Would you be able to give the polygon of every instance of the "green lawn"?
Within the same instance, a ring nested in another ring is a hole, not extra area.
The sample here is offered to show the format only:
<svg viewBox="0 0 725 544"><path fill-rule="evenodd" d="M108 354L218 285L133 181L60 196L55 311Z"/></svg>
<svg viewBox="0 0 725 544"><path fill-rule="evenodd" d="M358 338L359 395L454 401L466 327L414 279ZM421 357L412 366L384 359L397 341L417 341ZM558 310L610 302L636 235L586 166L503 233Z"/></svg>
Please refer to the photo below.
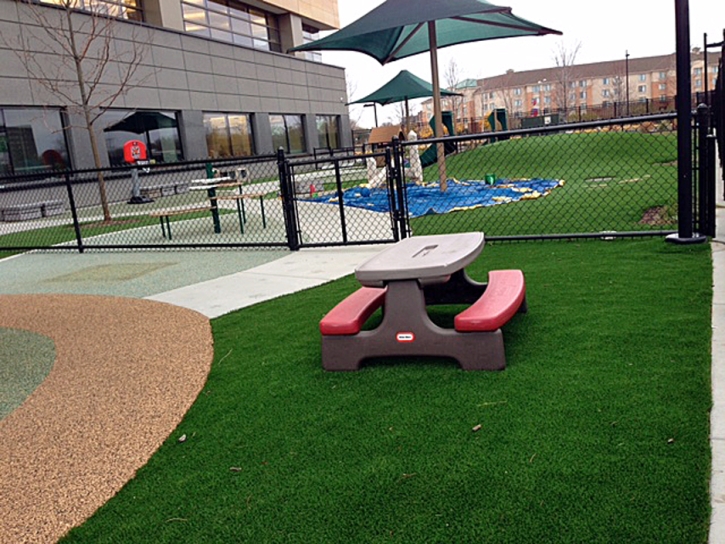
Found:
<svg viewBox="0 0 725 544"><path fill-rule="evenodd" d="M447 158L447 174L458 179L482 180L486 173L493 173L499 178L540 178L565 180L565 185L555 189L545 198L441 215L424 216L410 221L414 232L420 234L473 230L484 230L488 236L577 233L611 230L624 231L675 230L677 210L677 155L676 136L672 133L661 134L608 132L587 134L562 134L511 140L481 147ZM655 223L641 223L646 211L653 208L662 209L662 220ZM425 169L425 179L429 181L437 180L437 165Z"/></svg>
<svg viewBox="0 0 725 544"><path fill-rule="evenodd" d="M709 246L674 246L658 240L489 244L469 270L474 279L484 279L488 269L519 267L526 273L529 314L519 314L504 328L508 365L504 372L464 372L446 360L378 361L355 373L327 373L321 369L318 320L357 285L352 277L244 309L214 320L215 360L206 386L180 426L131 482L90 520L67 537L63 542L124 543L170 542L329 543L356 542L662 543L706 543L709 520L709 451L711 264ZM449 322L453 314L442 312L436 319Z"/></svg>

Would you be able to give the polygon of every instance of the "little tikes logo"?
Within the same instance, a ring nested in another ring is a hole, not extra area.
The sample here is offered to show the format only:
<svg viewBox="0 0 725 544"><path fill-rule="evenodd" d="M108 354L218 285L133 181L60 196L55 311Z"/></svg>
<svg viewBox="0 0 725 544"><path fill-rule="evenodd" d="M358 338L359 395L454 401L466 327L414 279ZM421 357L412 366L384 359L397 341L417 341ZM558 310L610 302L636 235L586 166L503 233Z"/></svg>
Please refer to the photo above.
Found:
<svg viewBox="0 0 725 544"><path fill-rule="evenodd" d="M396 338L397 342L402 343L410 343L415 341L415 334L412 332L399 332L396 334Z"/></svg>

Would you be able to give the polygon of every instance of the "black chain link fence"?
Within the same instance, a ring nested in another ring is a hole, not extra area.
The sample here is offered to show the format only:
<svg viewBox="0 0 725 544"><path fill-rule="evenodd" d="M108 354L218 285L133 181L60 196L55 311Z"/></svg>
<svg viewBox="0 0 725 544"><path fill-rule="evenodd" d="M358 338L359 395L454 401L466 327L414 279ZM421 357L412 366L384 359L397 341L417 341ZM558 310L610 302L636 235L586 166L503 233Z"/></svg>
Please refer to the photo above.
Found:
<svg viewBox="0 0 725 544"><path fill-rule="evenodd" d="M489 239L588 236L622 236L664 234L675 231L677 223L677 139L674 113L659 116L505 132L484 136L450 138L445 140L451 151L445 162L447 190L440 192L440 171L436 162L425 169L423 177L428 188L436 187L448 213L435 213L415 201L416 195L425 193L409 183L407 192L408 210L418 209L411 214L410 225L413 235L478 230L484 231ZM428 151L408 142L402 144L407 160L404 176L411 179L411 149L416 146L423 155Z"/></svg>
<svg viewBox="0 0 725 544"><path fill-rule="evenodd" d="M677 142L675 113L655 116L401 143L372 154L354 154L349 150L306 157L267 156L241 160L207 161L89 171L61 172L0 179L0 251L6 253L35 249L121 249L223 247L298 247L389 242L406 236L464 231L485 231L488 240L563 237L661 236L677 230ZM441 172L436 157L438 142L445 152L445 192L440 187ZM107 205L102 204L101 187L105 189Z"/></svg>

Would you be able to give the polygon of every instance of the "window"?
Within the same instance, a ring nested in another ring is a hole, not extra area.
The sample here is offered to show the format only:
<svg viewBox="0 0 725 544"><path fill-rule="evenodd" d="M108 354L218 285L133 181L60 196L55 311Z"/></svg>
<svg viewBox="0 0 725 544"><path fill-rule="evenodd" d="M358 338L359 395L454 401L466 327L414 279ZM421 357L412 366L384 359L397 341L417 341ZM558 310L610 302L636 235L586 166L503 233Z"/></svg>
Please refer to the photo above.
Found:
<svg viewBox="0 0 725 544"><path fill-rule="evenodd" d="M274 150L276 150L281 147L288 153L303 153L307 151L304 130L303 119L301 115L269 115Z"/></svg>
<svg viewBox="0 0 725 544"><path fill-rule="evenodd" d="M581 93L580 91L579 98L582 100L586 100L587 98L587 93L586 91L582 91Z"/></svg>
<svg viewBox="0 0 725 544"><path fill-rule="evenodd" d="M658 75L659 79L660 80L665 80L667 77L667 73L663 71L661 73L660 71Z"/></svg>
<svg viewBox="0 0 725 544"><path fill-rule="evenodd" d="M211 38L253 48L270 51L281 52L280 35L276 16L272 14L234 0L183 0L181 5L184 23L184 30L188 33Z"/></svg>
<svg viewBox="0 0 725 544"><path fill-rule="evenodd" d="M31 173L64 169L69 166L69 158L60 110L46 109L0 109L0 175Z"/></svg>
<svg viewBox="0 0 725 544"><path fill-rule="evenodd" d="M579 87L586 87L587 85L587 81L583 80L580 80L579 83Z"/></svg>
<svg viewBox="0 0 725 544"><path fill-rule="evenodd" d="M701 88L702 86L702 79L700 78L696 78L694 81L695 87L697 88Z"/></svg>
<svg viewBox="0 0 725 544"><path fill-rule="evenodd" d="M316 118L318 137L318 146L322 148L336 149L340 147L339 136L339 130L338 117L330 115L318 115Z"/></svg>
<svg viewBox="0 0 725 544"><path fill-rule="evenodd" d="M522 100L515 100L514 103L514 107L518 109L521 109L522 105Z"/></svg>
<svg viewBox="0 0 725 544"><path fill-rule="evenodd" d="M662 90L666 90L667 86L666 84L659 84L659 87L658 85L659 90L664 91Z"/></svg>
<svg viewBox="0 0 725 544"><path fill-rule="evenodd" d="M310 43L319 39L319 30L315 28L308 25L303 24L302 28L303 30L303 43L305 44ZM308 51L303 53L305 59L315 61L322 62L322 55L320 51Z"/></svg>
<svg viewBox="0 0 725 544"><path fill-rule="evenodd" d="M703 69L700 67L694 69L694 75L698 76L702 75Z"/></svg>
<svg viewBox="0 0 725 544"><path fill-rule="evenodd" d="M532 92L538 94L540 91L540 86L538 85L536 85L532 87Z"/></svg>
<svg viewBox="0 0 725 544"><path fill-rule="evenodd" d="M637 92L642 93L646 93L647 89L647 86L645 85L639 85L637 88Z"/></svg>
<svg viewBox="0 0 725 544"><path fill-rule="evenodd" d="M74 0L72 4L74 8L84 11L120 18L142 22L144 20L141 0ZM65 6L68 0L39 0L43 3Z"/></svg>
<svg viewBox="0 0 725 544"><path fill-rule="evenodd" d="M602 83L604 85L609 85L610 83L610 79L608 78L603 78Z"/></svg>
<svg viewBox="0 0 725 544"><path fill-rule="evenodd" d="M204 124L206 136L208 153L211 158L218 158L250 156L254 155L253 135L251 125L251 116L247 114L204 113Z"/></svg>
<svg viewBox="0 0 725 544"><path fill-rule="evenodd" d="M547 84L544 86L544 90L547 92L551 91L551 84Z"/></svg>
<svg viewBox="0 0 725 544"><path fill-rule="evenodd" d="M148 159L161 163L177 162L184 159L180 142L176 113L172 111L130 110L113 110L105 111L100 118L100 123L104 131L109 160L112 165L126 164L124 160L123 145L130 140L140 140L146 145L148 152Z"/></svg>
<svg viewBox="0 0 725 544"><path fill-rule="evenodd" d="M522 89L520 88L515 88L514 91L514 95L517 96L518 96L522 95Z"/></svg>
<svg viewBox="0 0 725 544"><path fill-rule="evenodd" d="M605 97L610 97L611 95L611 93L609 89L604 89L602 92L602 96Z"/></svg>
<svg viewBox="0 0 725 544"><path fill-rule="evenodd" d="M640 82L644 82L648 79L647 78L646 74L640 74L638 78Z"/></svg>

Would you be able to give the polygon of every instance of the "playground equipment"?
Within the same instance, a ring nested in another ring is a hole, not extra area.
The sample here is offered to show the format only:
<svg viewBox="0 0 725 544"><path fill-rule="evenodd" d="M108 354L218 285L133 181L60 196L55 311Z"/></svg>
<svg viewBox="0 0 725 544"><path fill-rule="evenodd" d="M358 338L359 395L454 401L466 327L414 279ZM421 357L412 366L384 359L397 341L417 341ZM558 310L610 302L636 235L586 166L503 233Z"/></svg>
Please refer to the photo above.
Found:
<svg viewBox="0 0 725 544"><path fill-rule="evenodd" d="M490 127L492 132L496 132L499 131L498 125L500 127L500 131L507 131L508 129L507 113L505 108L495 108L489 115L486 120ZM509 136L503 136L499 137L492 137L490 141L493 143L500 140L500 141L507 140Z"/></svg>
<svg viewBox="0 0 725 544"><path fill-rule="evenodd" d="M433 144L426 149L420 157L422 167L426 167L436 163L437 161L436 145ZM442 111L442 123L448 130L448 135L453 136L455 133L453 122L453 115L451 111ZM456 148L452 142L445 142L444 147L445 156L455 152ZM432 118L429 123L433 130L434 135L435 133L435 120Z"/></svg>

